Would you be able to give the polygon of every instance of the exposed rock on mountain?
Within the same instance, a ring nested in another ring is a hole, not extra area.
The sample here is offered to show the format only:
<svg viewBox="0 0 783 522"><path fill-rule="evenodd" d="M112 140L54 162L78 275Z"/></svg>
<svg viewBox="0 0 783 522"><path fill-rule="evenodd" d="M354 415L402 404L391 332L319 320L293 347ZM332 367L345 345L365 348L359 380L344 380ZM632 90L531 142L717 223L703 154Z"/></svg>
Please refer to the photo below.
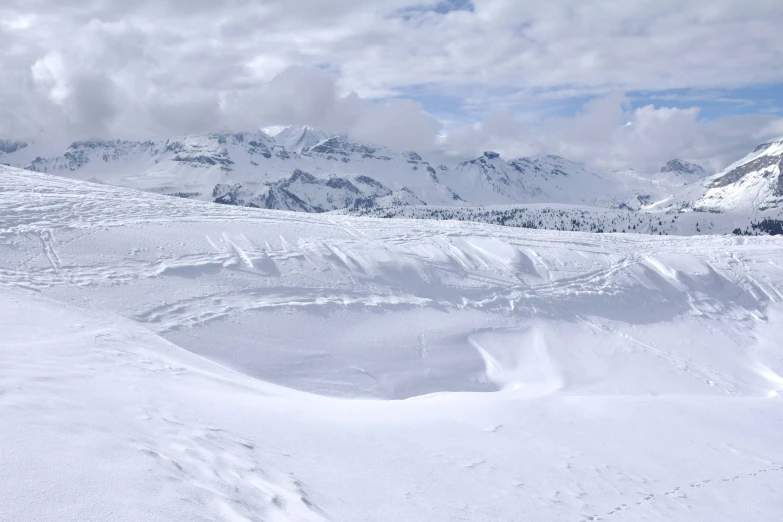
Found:
<svg viewBox="0 0 783 522"><path fill-rule="evenodd" d="M217 184L211 193L216 203L251 206L272 209L311 212L323 212L336 209L368 207L375 206L380 198L390 198L387 204L422 204L419 200L403 196L394 198L394 193L382 184L367 176L357 176L350 179L336 176L324 179L296 169L290 177L276 181L261 184L253 183Z"/></svg>
<svg viewBox="0 0 783 522"><path fill-rule="evenodd" d="M669 161L661 167L660 172L663 176L662 178L674 184L678 184L691 183L699 180L709 175L700 165L690 162L678 159L674 159Z"/></svg>
<svg viewBox="0 0 783 522"><path fill-rule="evenodd" d="M357 142L345 136L328 134L306 127L291 127L272 137L262 132L216 133L184 136L160 141L88 140L73 142L61 156L34 159L23 164L28 169L170 195L228 203L313 212L365 205L397 205L464 206L544 203L585 205L634 211L644 208L679 210L743 211L776 208L783 199L783 181L780 177L783 139L762 144L749 156L715 176L704 178L705 171L698 165L677 159L667 162L657 174L649 175L632 171L597 173L557 155L505 160L498 152L490 151L450 167L414 151L399 151ZM0 141L0 157L12 164L22 148L30 159L25 142ZM362 178L378 183L384 190L363 185Z"/></svg>
<svg viewBox="0 0 783 522"><path fill-rule="evenodd" d="M693 204L698 209L721 211L738 211L751 212L783 208L783 138L761 144L749 155L715 175L705 180L704 185L707 192Z"/></svg>

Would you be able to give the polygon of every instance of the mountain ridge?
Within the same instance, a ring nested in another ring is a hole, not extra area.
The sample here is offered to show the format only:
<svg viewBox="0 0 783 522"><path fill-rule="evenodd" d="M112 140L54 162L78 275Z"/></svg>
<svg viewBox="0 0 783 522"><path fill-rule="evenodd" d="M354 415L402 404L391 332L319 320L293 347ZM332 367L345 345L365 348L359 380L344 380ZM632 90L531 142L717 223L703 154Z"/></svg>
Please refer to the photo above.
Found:
<svg viewBox="0 0 783 522"><path fill-rule="evenodd" d="M335 208L351 208L356 202L354 197L335 196L334 185L350 186L355 178L368 178L384 187L395 203L448 206L551 203L584 205L633 210L656 210L754 211L780 207L783 201L783 182L779 175L783 140L769 140L741 160L710 177L700 165L676 158L663 165L657 175L637 173L633 171L597 173L580 164L556 155L505 159L494 150L449 166L414 151L400 151L359 142L340 134L332 135L307 127L289 127L272 136L262 131L192 134L157 141L107 140L75 140L61 156L38 157L18 167L170 195L222 202L256 201L274 208L321 212L333 209L335 197L346 204ZM22 148L28 156L31 151L23 141L3 140L2 162L12 161ZM386 196L363 192L375 206L384 205ZM282 190L283 185L289 187L272 199L266 197L271 187ZM302 205L298 201L306 192L315 204ZM310 175L290 182L297 170ZM240 190L224 189L240 185ZM756 196L742 195L749 190Z"/></svg>

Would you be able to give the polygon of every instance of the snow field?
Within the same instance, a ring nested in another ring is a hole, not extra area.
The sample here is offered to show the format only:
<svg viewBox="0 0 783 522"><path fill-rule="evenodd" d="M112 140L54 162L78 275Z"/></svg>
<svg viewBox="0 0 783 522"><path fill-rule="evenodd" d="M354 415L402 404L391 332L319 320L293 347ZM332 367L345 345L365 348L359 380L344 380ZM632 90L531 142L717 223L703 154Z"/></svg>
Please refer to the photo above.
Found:
<svg viewBox="0 0 783 522"><path fill-rule="evenodd" d="M471 223L370 219L266 211L206 204L3 168L0 194L0 404L2 445L0 520L706 520L777 520L783 507L783 412L779 393L783 390L783 245L777 237L652 237L525 230Z"/></svg>

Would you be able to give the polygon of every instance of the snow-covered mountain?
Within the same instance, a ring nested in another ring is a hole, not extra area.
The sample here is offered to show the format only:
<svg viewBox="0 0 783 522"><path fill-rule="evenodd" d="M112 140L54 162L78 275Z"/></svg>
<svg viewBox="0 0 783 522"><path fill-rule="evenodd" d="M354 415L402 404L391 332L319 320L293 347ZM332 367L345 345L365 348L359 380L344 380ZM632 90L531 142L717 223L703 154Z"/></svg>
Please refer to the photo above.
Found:
<svg viewBox="0 0 783 522"><path fill-rule="evenodd" d="M276 143L283 146L286 150L300 154L307 151L318 144L330 137L327 133L305 126L291 126L274 135L274 139Z"/></svg>
<svg viewBox="0 0 783 522"><path fill-rule="evenodd" d="M262 132L192 135L156 142L90 140L74 142L63 155L50 158L38 158L26 165L26 169L159 193L208 201L230 202L270 208L318 211L332 208L339 200L353 206L355 198L376 201L387 196L395 203L438 204L453 204L461 201L450 188L438 182L434 169L415 152L401 152L354 142L343 136L330 136L313 143L321 134L305 127L285 131L273 138ZM357 181L366 188L377 185L382 189L356 192L351 187ZM347 187L352 196L346 198L333 193L337 186ZM312 204L301 205L295 198L309 192L302 201L311 200ZM294 192L291 178L298 172L293 182L298 188ZM269 197L270 191L278 196Z"/></svg>
<svg viewBox="0 0 783 522"><path fill-rule="evenodd" d="M703 167L695 163L690 162L678 159L674 159L669 161L664 165L660 169L661 178L673 185L684 184L696 182L708 176L708 174Z"/></svg>
<svg viewBox="0 0 783 522"><path fill-rule="evenodd" d="M462 162L452 169L445 171L438 177L464 199L474 204L499 204L545 202L578 203L594 202L598 195L606 192L606 180L579 165L557 156L546 156L538 159L520 158L505 161L498 153L488 151L478 158Z"/></svg>
<svg viewBox="0 0 783 522"><path fill-rule="evenodd" d="M783 211L783 138L760 144L748 155L717 173L694 182L673 188L668 195L653 202L646 208L656 211L690 211L732 213L760 216Z"/></svg>
<svg viewBox="0 0 783 522"><path fill-rule="evenodd" d="M357 142L341 135L331 135L306 127L289 127L273 137L261 132L219 133L185 136L159 141L88 140L75 142L60 156L21 161L33 152L24 142L2 141L0 161L31 170L194 199L268 208L316 212L345 208L383 207L389 205L479 206L547 203L581 205L633 211L642 209L676 211L689 209L749 213L782 207L783 183L780 176L783 139L761 144L753 153L718 174L706 177L701 166L675 158L664 165L658 173L647 174L631 171L597 173L559 156L507 159L492 151L452 166L429 160L415 151L398 151Z"/></svg>
<svg viewBox="0 0 783 522"><path fill-rule="evenodd" d="M695 207L708 210L752 212L783 208L783 138L761 144L745 157L714 176L706 179L704 185L706 191L702 197L696 201Z"/></svg>
<svg viewBox="0 0 783 522"><path fill-rule="evenodd" d="M37 158L24 165L27 169L194 199L285 209L317 211L356 205L415 204L454 206L551 202L637 208L645 201L659 197L658 188L649 178L596 174L580 165L557 156L505 160L493 152L450 166L430 161L415 151L398 151L357 142L344 136L334 136L306 127L289 127L273 137L261 132L190 135L162 141L89 140L74 142L62 156ZM361 188L355 183L357 179L379 184L382 192L347 189L351 194L336 195L335 186ZM291 178L297 171L301 172L292 183Z"/></svg>
<svg viewBox="0 0 783 522"><path fill-rule="evenodd" d="M216 203L248 206L262 208L309 212L323 212L337 209L408 205L423 205L422 201L406 188L393 192L382 184L366 176L317 178L312 175L297 169L290 177L260 185L251 183L221 184L216 185L211 195Z"/></svg>

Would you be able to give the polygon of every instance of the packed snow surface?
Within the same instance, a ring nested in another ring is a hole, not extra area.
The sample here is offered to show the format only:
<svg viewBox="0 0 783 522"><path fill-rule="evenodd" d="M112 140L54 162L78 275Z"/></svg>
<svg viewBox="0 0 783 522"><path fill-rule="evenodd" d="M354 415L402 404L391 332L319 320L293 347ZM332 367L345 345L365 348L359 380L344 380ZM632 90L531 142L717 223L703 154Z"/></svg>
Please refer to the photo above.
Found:
<svg viewBox="0 0 783 522"><path fill-rule="evenodd" d="M783 246L780 237L670 237L529 230L453 221L382 220L271 211L210 204L0 167L0 445L0 520L434 521L439 520L733 520L778 521L783 508Z"/></svg>

